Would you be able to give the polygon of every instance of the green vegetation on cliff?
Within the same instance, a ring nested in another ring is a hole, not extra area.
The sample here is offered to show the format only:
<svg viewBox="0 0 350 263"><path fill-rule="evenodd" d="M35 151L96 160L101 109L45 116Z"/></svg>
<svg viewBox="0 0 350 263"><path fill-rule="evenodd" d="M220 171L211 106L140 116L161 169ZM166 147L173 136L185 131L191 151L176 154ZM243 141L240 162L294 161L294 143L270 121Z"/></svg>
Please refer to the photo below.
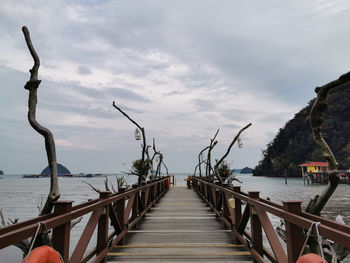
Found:
<svg viewBox="0 0 350 263"><path fill-rule="evenodd" d="M308 105L295 115L294 118L287 122L284 128L281 128L274 139L267 145L267 149L263 151L263 158L255 168L253 174L257 176L284 176L284 169L286 169L288 176L301 176L301 170L298 165L307 161L325 161L321 154L321 150L314 142L310 123L309 116L314 100L311 100ZM336 88L329 93L328 98L328 106L324 113L325 120L322 127L322 132L325 139L331 148L338 162L340 163L339 168L350 168L350 83Z"/></svg>

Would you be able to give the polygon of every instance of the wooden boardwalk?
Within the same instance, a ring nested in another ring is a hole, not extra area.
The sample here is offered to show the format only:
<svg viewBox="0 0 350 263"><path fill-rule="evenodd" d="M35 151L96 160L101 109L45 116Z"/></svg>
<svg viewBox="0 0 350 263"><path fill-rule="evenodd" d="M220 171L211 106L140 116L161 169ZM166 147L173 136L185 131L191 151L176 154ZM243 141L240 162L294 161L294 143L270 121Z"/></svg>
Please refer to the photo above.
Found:
<svg viewBox="0 0 350 263"><path fill-rule="evenodd" d="M215 215L193 190L189 190L183 187L175 187L170 189L168 193L151 210L139 224L137 229L130 231L127 235L124 245L115 246L108 255L108 262L145 262L149 261L168 262L243 262L253 262L250 253L241 245L235 245L232 236L231 231L225 229L220 221L216 219Z"/></svg>

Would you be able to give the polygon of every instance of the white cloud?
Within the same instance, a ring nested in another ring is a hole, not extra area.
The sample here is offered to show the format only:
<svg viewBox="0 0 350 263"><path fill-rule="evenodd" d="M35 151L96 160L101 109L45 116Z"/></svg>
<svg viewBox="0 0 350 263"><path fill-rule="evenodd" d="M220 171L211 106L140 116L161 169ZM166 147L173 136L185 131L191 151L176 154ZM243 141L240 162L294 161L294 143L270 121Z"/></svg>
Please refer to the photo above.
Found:
<svg viewBox="0 0 350 263"><path fill-rule="evenodd" d="M21 30L22 23L28 25L34 45L41 59L39 76L43 81L39 89L38 120L53 130L62 162L71 155L71 151L80 156L87 156L96 150L108 156L113 149L122 149L128 152L119 156L118 164L137 158L140 148L130 136L135 127L111 106L113 99L145 128L149 143L154 136L165 155L176 156L177 160L167 160L170 169L177 171L192 171L190 156L196 161L197 152L205 146L218 127L220 128L218 152L224 148L238 129L250 122L254 124L242 135L251 159L243 160L234 154L229 158L237 158L236 167L245 165L254 166L260 158L260 151L277 131L289 119L314 96L313 88L335 78L348 70L350 55L347 51L350 38L347 11L350 5L347 1L311 1L305 2L285 1L251 2L227 1L220 3L213 1L140 2L100 1L55 1L3 1L0 10L0 31L3 37L0 43L0 75L6 86L1 88L0 107L2 114L0 121L6 121L7 128L0 133L10 139L6 145L17 145L13 151L19 151L22 138L16 141L10 132L17 129L15 122L25 121L27 93L23 88L33 62L25 45ZM34 145L37 141L30 142L30 136L26 135L22 145ZM16 169L11 161L6 161L6 170ZM94 164L97 171L104 166L101 159ZM77 162L72 170L78 170L84 164ZM186 160L181 159L181 152L186 156ZM38 170L34 163L32 171Z"/></svg>

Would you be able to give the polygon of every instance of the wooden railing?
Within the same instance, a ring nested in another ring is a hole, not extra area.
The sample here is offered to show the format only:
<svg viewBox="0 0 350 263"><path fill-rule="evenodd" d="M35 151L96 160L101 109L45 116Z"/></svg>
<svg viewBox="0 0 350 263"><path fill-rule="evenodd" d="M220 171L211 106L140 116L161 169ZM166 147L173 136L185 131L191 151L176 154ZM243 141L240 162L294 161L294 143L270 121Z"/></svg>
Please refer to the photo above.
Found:
<svg viewBox="0 0 350 263"><path fill-rule="evenodd" d="M302 212L301 207L301 201L285 201L282 206L259 197L259 192L255 191L243 193L239 186L229 187L227 185L214 183L204 178L192 177L192 187L207 203L220 219L221 218L227 228L231 229L236 241L242 243L251 253L255 262L265 262L266 257L270 262L284 262L295 263L297 260L303 246L305 239L304 230L308 230L314 222L321 222L318 226L319 232L322 237L331 240L336 243L350 249L350 227L325 218ZM269 218L268 213L276 216L284 220L286 233L286 252ZM265 232L270 248L264 247L263 238L263 230ZM247 229L247 225L250 220L250 230ZM269 249L274 253L269 253Z"/></svg>
<svg viewBox="0 0 350 263"><path fill-rule="evenodd" d="M72 201L59 201L55 203L54 212L51 214L39 217L0 229L0 249L4 248L17 243L27 238L33 237L38 227L38 222L41 226L45 226L48 230L52 229L52 242L53 246L61 255L64 261L74 263L91 261L92 262L106 262L106 258L107 254L113 246L121 242L125 236L155 203L165 194L168 189L168 184L169 176L150 182L142 186L133 185L133 189L128 190L122 189L116 194L111 194L108 192L101 192L99 199L93 200L76 206L72 206ZM70 256L69 248L70 242L70 237L71 221L90 213L90 217L76 246ZM97 227L97 240L96 247L90 251L86 252L87 247L96 227ZM109 221L115 230L110 234L108 233ZM44 232L44 227L40 227L39 233Z"/></svg>

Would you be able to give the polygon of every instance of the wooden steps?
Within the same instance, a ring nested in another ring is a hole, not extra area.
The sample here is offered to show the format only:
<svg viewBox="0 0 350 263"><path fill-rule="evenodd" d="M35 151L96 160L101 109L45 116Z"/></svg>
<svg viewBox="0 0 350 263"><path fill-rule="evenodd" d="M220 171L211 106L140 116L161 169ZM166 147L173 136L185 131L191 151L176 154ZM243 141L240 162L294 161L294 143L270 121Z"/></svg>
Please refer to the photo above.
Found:
<svg viewBox="0 0 350 263"><path fill-rule="evenodd" d="M108 256L108 262L188 262L253 262L250 253L241 245L235 245L232 236L231 231L225 229L222 224L193 190L189 190L181 187L170 188L169 191L161 200L145 217L136 228L128 233L124 245L119 245L114 247Z"/></svg>

